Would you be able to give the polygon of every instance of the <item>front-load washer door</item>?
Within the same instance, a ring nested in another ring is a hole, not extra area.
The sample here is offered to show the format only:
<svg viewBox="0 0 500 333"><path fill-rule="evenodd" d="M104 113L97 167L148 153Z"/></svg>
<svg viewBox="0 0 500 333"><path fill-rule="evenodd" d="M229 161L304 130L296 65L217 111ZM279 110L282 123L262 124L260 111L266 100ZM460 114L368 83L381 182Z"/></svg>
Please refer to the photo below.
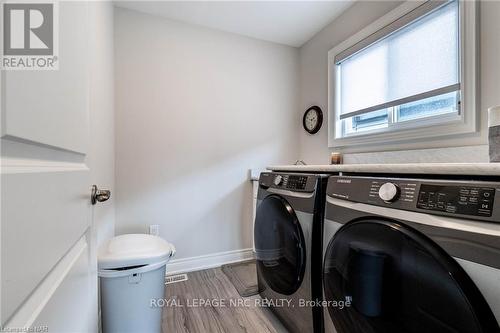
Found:
<svg viewBox="0 0 500 333"><path fill-rule="evenodd" d="M272 194L266 197L259 205L257 209L254 230L257 267L260 277L264 279L267 285L276 292L285 295L291 295L299 288L303 279L306 265L306 246L303 233L296 215L293 209L284 197Z"/></svg>
<svg viewBox="0 0 500 333"><path fill-rule="evenodd" d="M324 258L324 293L326 301L330 301L328 312L338 333L418 333L427 332L434 333L460 332L473 333L480 332L487 333L500 332L496 319L484 298L474 283L457 262L432 240L414 229L401 223L377 218L366 218L349 222L339 229L329 243ZM351 299L351 306L342 308L335 307L332 301L346 300Z"/></svg>

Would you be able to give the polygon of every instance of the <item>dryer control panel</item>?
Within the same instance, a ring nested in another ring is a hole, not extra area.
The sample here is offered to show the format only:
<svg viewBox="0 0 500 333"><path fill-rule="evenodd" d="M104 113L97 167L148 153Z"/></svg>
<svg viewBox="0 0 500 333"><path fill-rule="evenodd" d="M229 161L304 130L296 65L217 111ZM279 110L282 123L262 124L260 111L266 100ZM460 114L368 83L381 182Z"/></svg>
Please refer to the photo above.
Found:
<svg viewBox="0 0 500 333"><path fill-rule="evenodd" d="M259 180L259 184L262 186L269 188L268 187L297 192L312 192L315 190L316 182L317 177L315 175L299 174L292 174L278 173L272 172L274 173L262 173Z"/></svg>
<svg viewBox="0 0 500 333"><path fill-rule="evenodd" d="M500 223L500 182L442 180L398 178L380 178L356 176L334 176L329 178L327 193L330 197L356 202L405 210L441 215L461 217L498 222Z"/></svg>
<svg viewBox="0 0 500 333"><path fill-rule="evenodd" d="M496 189L490 187L472 186L436 185L422 184L419 191L417 207L423 209L468 215L481 216L492 216L492 212Z"/></svg>

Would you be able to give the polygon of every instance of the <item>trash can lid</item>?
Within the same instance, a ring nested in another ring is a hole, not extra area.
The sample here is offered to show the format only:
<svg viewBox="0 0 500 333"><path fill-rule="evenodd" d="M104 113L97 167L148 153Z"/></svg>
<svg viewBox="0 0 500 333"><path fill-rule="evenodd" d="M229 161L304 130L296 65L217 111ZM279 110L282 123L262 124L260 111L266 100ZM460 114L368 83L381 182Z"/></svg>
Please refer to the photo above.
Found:
<svg viewBox="0 0 500 333"><path fill-rule="evenodd" d="M175 248L165 240L157 236L146 234L127 234L117 236L109 240L100 246L98 253L98 269L112 269L153 264L164 261L167 262L175 252Z"/></svg>

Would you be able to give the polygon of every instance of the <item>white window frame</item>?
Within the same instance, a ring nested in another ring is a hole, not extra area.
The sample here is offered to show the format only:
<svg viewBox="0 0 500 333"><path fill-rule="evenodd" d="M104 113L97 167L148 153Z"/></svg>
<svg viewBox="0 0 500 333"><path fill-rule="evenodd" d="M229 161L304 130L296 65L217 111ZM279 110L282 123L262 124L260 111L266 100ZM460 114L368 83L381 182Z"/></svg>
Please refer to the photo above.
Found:
<svg viewBox="0 0 500 333"><path fill-rule="evenodd" d="M424 143L445 137L450 137L479 132L479 115L480 109L478 105L477 66L478 54L477 40L478 8L476 1L459 1L460 76L460 115L452 114L445 117L441 116L428 117L416 120L410 120L394 124L387 128L373 130L336 139L336 131L340 130L340 106L339 89L337 84L340 74L334 60L336 55L349 48L420 6L422 2L409 0L335 47L328 52L328 147L340 149L344 151L381 151L380 145L394 145L398 148L415 147L415 143L422 148L426 148Z"/></svg>

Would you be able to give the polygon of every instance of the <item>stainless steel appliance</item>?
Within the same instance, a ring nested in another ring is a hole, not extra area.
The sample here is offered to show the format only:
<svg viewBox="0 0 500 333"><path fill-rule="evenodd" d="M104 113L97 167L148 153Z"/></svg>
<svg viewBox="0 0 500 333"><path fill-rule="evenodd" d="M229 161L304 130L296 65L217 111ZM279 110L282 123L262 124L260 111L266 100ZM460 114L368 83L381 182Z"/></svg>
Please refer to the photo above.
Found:
<svg viewBox="0 0 500 333"><path fill-rule="evenodd" d="M500 182L498 178L457 179L429 178L396 178L349 176L333 176L328 181L324 228L323 275L323 292L325 301L350 300L350 306L342 309L334 306L323 307L325 332L356 333L486 332L490 333L499 332L500 308Z"/></svg>
<svg viewBox="0 0 500 333"><path fill-rule="evenodd" d="M313 332L316 326L321 324L321 309L304 304L321 298L321 237L327 176L323 175L271 172L261 174L259 181L258 199L254 233L259 290L260 296L275 305L270 308L291 332Z"/></svg>

